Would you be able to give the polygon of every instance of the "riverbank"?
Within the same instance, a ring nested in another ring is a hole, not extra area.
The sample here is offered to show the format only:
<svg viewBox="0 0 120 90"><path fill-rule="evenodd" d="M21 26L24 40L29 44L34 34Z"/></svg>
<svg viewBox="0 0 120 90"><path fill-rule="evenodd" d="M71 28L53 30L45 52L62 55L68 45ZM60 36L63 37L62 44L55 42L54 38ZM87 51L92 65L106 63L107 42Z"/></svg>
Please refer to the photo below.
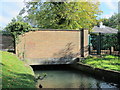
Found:
<svg viewBox="0 0 120 90"><path fill-rule="evenodd" d="M81 60L75 64L70 66L72 66L72 67L79 70L89 74L93 76L94 77L99 78L106 81L111 82L118 83L119 85L120 81L120 57L116 56L108 55L104 55L102 56L90 56L86 58Z"/></svg>
<svg viewBox="0 0 120 90"><path fill-rule="evenodd" d="M112 76L103 72L108 72L106 71L92 68L92 67L84 65L85 64L81 65L78 63L75 64L62 64L46 65L32 65L32 69L33 68L36 75L42 75L43 73L47 75L46 76L43 80L38 80L37 85L38 87L40 84L44 87L42 88L118 88L120 87L119 83L111 81L112 79L108 77ZM117 76L114 77L114 76L111 78L115 79L115 80L119 81L119 78L117 78ZM105 77L104 79L104 75L105 75L110 79L106 80L106 79ZM119 75L120 77L120 74L118 74ZM102 74L99 74L100 73ZM116 79L115 78L116 78L118 79Z"/></svg>
<svg viewBox="0 0 120 90"><path fill-rule="evenodd" d="M19 60L14 54L6 52L0 51L0 54L2 54L2 62L0 62L0 66L2 67L1 73L2 71L2 76L0 78L2 78L2 88L35 88L34 73L31 67L23 62L24 61Z"/></svg>
<svg viewBox="0 0 120 90"><path fill-rule="evenodd" d="M120 82L120 72L118 71L112 70L104 69L100 67L101 68L93 67L92 65L81 63L83 62L78 62L74 64L72 64L69 66L75 69L79 70L87 74L89 74L94 77L105 81L107 82L114 83L118 84L119 86L117 87L120 87L120 83L119 85ZM101 66L103 64L104 66L104 63L101 63ZM120 68L116 69L119 70L119 69ZM94 60L93 61L94 63Z"/></svg>
<svg viewBox="0 0 120 90"><path fill-rule="evenodd" d="M120 73L120 57L111 55L105 55L101 56L97 57L99 56L90 56L85 59L80 61L79 63L83 62L81 63L85 64L92 66L91 67L105 69L106 70L110 70L119 71Z"/></svg>

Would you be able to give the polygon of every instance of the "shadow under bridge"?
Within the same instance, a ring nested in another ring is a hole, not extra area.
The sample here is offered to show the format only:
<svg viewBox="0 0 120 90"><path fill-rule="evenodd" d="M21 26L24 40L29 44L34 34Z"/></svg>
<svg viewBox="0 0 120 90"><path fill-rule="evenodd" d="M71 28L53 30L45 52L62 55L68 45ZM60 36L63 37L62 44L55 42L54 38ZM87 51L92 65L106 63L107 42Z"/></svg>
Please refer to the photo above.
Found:
<svg viewBox="0 0 120 90"><path fill-rule="evenodd" d="M79 61L79 58L75 57L77 58L68 58L70 59L66 58L62 57L62 58L57 59L59 58L46 59L30 59L26 62L30 65L51 65L64 64L73 64Z"/></svg>

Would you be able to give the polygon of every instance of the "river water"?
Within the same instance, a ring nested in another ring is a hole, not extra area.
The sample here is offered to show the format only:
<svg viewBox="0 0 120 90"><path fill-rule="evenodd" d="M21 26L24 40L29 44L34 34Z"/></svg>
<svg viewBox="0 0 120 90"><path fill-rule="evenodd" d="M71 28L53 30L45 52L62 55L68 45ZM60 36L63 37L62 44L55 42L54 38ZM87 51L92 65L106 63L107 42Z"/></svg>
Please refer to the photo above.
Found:
<svg viewBox="0 0 120 90"><path fill-rule="evenodd" d="M112 83L108 83L104 81L96 79L95 78L85 74L80 71L70 70L35 70L35 74L37 75L39 74L41 75L46 74L46 77L42 80L38 80L37 84L38 88L40 84L44 87L42 88L117 88L116 84L117 86L117 84Z"/></svg>

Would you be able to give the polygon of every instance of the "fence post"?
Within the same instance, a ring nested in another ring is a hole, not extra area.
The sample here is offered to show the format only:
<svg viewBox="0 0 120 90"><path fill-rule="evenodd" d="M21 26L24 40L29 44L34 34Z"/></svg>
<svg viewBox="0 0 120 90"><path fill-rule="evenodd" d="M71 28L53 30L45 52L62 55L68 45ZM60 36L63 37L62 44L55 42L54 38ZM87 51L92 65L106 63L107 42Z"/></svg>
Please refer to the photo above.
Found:
<svg viewBox="0 0 120 90"><path fill-rule="evenodd" d="M100 55L101 55L101 33L99 33L97 40L98 43L97 48L97 54Z"/></svg>
<svg viewBox="0 0 120 90"><path fill-rule="evenodd" d="M118 31L118 48L119 48L118 52L119 51L118 54L119 54L119 56L120 56L120 44L119 44L120 43L120 30ZM119 58L120 58L120 57Z"/></svg>
<svg viewBox="0 0 120 90"><path fill-rule="evenodd" d="M91 36L89 34L89 54L91 54Z"/></svg>
<svg viewBox="0 0 120 90"><path fill-rule="evenodd" d="M114 48L112 47L110 47L110 55L114 52Z"/></svg>
<svg viewBox="0 0 120 90"><path fill-rule="evenodd" d="M15 55L17 51L16 48L16 38L14 34L13 36L14 42L13 40L14 48L14 53Z"/></svg>
<svg viewBox="0 0 120 90"><path fill-rule="evenodd" d="M81 57L84 57L84 29L81 29Z"/></svg>

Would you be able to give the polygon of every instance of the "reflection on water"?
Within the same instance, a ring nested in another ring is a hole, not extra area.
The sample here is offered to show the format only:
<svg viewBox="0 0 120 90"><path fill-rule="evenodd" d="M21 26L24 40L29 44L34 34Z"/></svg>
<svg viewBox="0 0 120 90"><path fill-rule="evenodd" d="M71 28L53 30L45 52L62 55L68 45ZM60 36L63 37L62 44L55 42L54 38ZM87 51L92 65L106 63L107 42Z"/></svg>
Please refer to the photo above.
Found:
<svg viewBox="0 0 120 90"><path fill-rule="evenodd" d="M41 74L42 76L42 73L46 73L48 75L42 80L38 80L37 85L38 87L40 84L44 87L42 88L117 88L115 84L106 83L106 82L99 80L96 79L86 75L79 71L80 72L76 71L70 71L64 70L66 71L58 70L60 71L54 70L47 70L43 71L39 70L41 71L35 71L35 74Z"/></svg>

